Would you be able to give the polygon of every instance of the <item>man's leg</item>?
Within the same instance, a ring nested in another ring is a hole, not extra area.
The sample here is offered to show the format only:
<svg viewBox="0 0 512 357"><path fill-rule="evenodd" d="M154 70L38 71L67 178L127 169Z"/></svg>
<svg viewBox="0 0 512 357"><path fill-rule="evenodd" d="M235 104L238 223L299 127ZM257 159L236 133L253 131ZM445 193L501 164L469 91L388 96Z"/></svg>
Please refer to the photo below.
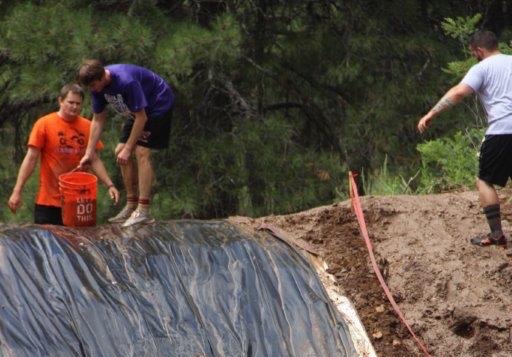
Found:
<svg viewBox="0 0 512 357"><path fill-rule="evenodd" d="M138 170L138 180L139 200L147 200L149 205L151 190L154 178L154 172L152 167L151 158L151 149L141 146L137 146L135 152ZM139 206L141 205L139 202Z"/></svg>
<svg viewBox="0 0 512 357"><path fill-rule="evenodd" d="M138 174L138 185L139 199L137 208L130 217L122 226L130 226L139 223L149 223L154 221L150 214L150 210L151 188L153 183L154 175L151 160L151 149L138 145L136 146L135 152Z"/></svg>
<svg viewBox="0 0 512 357"><path fill-rule="evenodd" d="M497 241L504 236L502 230L500 208L499 198L493 185L477 177L476 185L479 193L480 204L486 217L491 233L480 241L480 245L496 244L493 240Z"/></svg>
<svg viewBox="0 0 512 357"><path fill-rule="evenodd" d="M137 208L123 226L129 226L139 223L150 223L155 221L150 215L151 191L154 179L154 172L151 161L151 149L164 149L168 147L171 126L172 110L170 110L162 116L154 118L149 118L145 125L143 135L138 139L135 151L135 155L138 171L138 188L139 198Z"/></svg>
<svg viewBox="0 0 512 357"><path fill-rule="evenodd" d="M138 190L138 177L137 166L133 157L131 157L128 161L126 165L119 165L120 167L122 177L126 192L127 197L134 197L138 198L139 195ZM115 152L116 157L123 148L125 144L121 143L116 146Z"/></svg>
<svg viewBox="0 0 512 357"><path fill-rule="evenodd" d="M112 223L118 223L125 222L130 216L132 212L136 209L138 202L139 197L138 188L138 177L137 166L133 157L131 157L128 161L126 165L119 165L124 185L126 192L126 197L127 201L126 204L120 212L115 216L107 220ZM116 146L115 153L116 156L123 148L125 144L120 143Z"/></svg>
<svg viewBox="0 0 512 357"><path fill-rule="evenodd" d="M512 144L512 135L486 135L481 145L479 156L479 169L476 182L476 186L479 192L479 197L480 203L487 220L491 232L486 235L476 237L471 240L472 243L482 246L493 244L501 244L505 245L507 242L502 230L499 198L494 187L496 185L504 187L510 175Z"/></svg>
<svg viewBox="0 0 512 357"><path fill-rule="evenodd" d="M499 205L499 199L496 191L494 185L490 184L483 180L477 177L476 185L479 195L480 204L482 208L492 205Z"/></svg>

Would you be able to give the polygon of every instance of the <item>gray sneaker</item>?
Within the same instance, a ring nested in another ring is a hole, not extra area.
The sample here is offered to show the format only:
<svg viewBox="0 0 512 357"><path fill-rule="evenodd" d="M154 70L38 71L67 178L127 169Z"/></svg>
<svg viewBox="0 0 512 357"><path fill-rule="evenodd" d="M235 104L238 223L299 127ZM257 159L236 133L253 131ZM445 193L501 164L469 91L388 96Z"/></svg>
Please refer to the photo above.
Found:
<svg viewBox="0 0 512 357"><path fill-rule="evenodd" d="M108 219L109 223L122 223L126 221L136 209L136 206L131 207L127 205L117 214L117 215Z"/></svg>
<svg viewBox="0 0 512 357"><path fill-rule="evenodd" d="M128 227L137 224L146 223L146 224L155 222L155 219L150 216L149 212L136 209L131 215L122 225L122 227Z"/></svg>

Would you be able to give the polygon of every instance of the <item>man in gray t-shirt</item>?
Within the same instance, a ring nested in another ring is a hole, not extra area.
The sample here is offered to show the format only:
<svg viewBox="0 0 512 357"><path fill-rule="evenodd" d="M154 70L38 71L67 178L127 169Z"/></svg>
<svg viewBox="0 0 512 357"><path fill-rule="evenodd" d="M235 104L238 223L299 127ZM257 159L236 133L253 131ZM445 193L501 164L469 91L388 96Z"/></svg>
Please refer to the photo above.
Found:
<svg viewBox="0 0 512 357"><path fill-rule="evenodd" d="M472 238L471 243L481 246L496 245L507 245L507 240L502 230L499 198L493 185L504 186L512 175L512 56L502 54L498 48L498 42L495 35L489 31L478 31L469 38L469 46L472 54L479 62L470 69L461 82L450 89L428 113L419 120L417 127L420 133L425 132L435 117L473 93L477 94L485 110L488 124L484 140L480 149L479 162L479 170L476 185L479 192L480 203L482 207L490 228L490 233Z"/></svg>

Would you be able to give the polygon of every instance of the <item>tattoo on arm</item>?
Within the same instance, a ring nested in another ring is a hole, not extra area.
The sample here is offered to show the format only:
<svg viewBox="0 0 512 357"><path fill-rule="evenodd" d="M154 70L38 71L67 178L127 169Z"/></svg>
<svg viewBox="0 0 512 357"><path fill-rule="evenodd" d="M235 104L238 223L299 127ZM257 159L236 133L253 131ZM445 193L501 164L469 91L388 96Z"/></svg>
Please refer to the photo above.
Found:
<svg viewBox="0 0 512 357"><path fill-rule="evenodd" d="M443 97L432 109L434 112L439 113L454 105L455 103L448 97Z"/></svg>

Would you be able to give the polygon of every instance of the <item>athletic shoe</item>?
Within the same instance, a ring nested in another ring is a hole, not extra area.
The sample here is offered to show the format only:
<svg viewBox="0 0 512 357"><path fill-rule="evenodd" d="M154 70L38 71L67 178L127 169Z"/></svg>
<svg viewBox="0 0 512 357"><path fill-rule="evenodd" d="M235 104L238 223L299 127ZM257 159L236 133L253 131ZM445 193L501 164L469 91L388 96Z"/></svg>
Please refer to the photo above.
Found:
<svg viewBox="0 0 512 357"><path fill-rule="evenodd" d="M471 243L482 247L493 245L504 246L506 249L508 243L507 239L503 234L503 233L496 235L497 234L488 233L488 234L476 236L470 240Z"/></svg>
<svg viewBox="0 0 512 357"><path fill-rule="evenodd" d="M155 222L154 218L151 217L148 211L144 211L142 210L136 209L131 215L122 225L122 227L128 227L137 224L146 223L146 224Z"/></svg>
<svg viewBox="0 0 512 357"><path fill-rule="evenodd" d="M108 219L109 223L122 223L126 221L136 209L136 206L130 206L126 205L117 215Z"/></svg>

